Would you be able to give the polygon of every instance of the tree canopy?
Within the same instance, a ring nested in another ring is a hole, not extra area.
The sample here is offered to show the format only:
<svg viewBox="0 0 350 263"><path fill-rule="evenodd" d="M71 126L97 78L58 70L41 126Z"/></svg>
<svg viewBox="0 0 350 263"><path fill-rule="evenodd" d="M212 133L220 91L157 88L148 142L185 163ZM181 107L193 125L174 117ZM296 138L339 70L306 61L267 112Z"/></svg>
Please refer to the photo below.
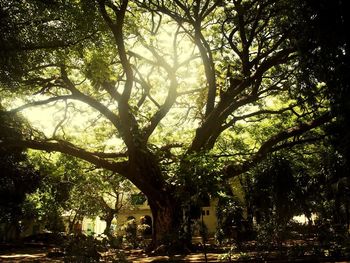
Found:
<svg viewBox="0 0 350 263"><path fill-rule="evenodd" d="M178 180L182 173L191 173L191 180L203 182L207 177L188 168L199 165L196 156L203 156L216 162L219 172L207 175L219 174L220 180L226 180L248 171L270 153L300 144L314 142L327 136L327 130L319 128L332 121L329 98L326 92L328 87L322 78L315 77L313 86L306 86L299 79L302 71L297 33L301 21L291 18L297 11L298 1L251 0L161 1L110 1L106 0L88 1L58 1L47 2L38 0L17 2L1 1L2 56L1 82L2 103L11 114L22 111L29 116L33 107L52 112L53 121L46 120L46 127L34 124L26 130L22 140L14 140L9 137L1 140L1 145L24 147L47 151L56 151L78 157L95 165L126 177L147 196L155 221L154 242L158 242L180 225L178 214L182 203L176 197L175 190L187 184L187 180ZM13 108L20 98L23 105Z"/></svg>

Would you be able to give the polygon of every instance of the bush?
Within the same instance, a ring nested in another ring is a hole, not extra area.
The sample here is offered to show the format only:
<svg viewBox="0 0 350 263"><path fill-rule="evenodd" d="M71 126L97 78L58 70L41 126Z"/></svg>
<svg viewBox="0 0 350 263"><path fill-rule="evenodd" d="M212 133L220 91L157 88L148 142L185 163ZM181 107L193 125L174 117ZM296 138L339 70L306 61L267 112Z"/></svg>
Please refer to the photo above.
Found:
<svg viewBox="0 0 350 263"><path fill-rule="evenodd" d="M102 243L91 236L85 236L81 234L76 236L71 236L64 246L65 258L65 262L99 262L101 256L99 252L102 247Z"/></svg>
<svg viewBox="0 0 350 263"><path fill-rule="evenodd" d="M257 228L257 241L259 245L260 248L265 250L265 249L269 250L273 249L277 246L276 245L280 246L282 245L282 241L285 240L286 233L286 229L275 221L276 220L272 220L267 222L262 222Z"/></svg>
<svg viewBox="0 0 350 263"><path fill-rule="evenodd" d="M137 226L137 230L143 238L148 238L146 237L150 236L149 232L151 228L148 224L142 224Z"/></svg>
<svg viewBox="0 0 350 263"><path fill-rule="evenodd" d="M67 238L65 234L63 233L53 233L49 232L47 233L40 233L29 236L22 239L23 242L37 243L52 244L59 245L63 243Z"/></svg>
<svg viewBox="0 0 350 263"><path fill-rule="evenodd" d="M130 218L124 225L123 228L125 232L125 241L130 245L135 248L137 245L137 226L136 222L134 218Z"/></svg>

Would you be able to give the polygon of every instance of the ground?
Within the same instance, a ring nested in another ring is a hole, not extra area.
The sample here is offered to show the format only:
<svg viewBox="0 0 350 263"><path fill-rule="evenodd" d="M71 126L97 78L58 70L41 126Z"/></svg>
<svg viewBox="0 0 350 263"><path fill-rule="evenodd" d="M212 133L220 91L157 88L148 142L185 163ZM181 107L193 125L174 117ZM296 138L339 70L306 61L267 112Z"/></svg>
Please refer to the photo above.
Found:
<svg viewBox="0 0 350 263"><path fill-rule="evenodd" d="M220 261L219 258L224 255L221 253L207 253L207 261L206 261L203 253L192 253L185 255L163 256L148 256L142 252L142 250L131 249L129 250L124 250L128 262L133 262L138 263L145 262L190 262L194 263L198 262L257 262L255 261L264 262L292 262L289 260L282 260L274 259L263 261L256 258L252 260L244 259L238 260L239 254L233 254L230 261L228 259ZM42 245L36 246L21 247L17 248L13 247L6 249L2 248L0 252L0 262L6 263L25 262L55 262L59 263L64 262L63 257L55 257L57 258L48 257L49 252L55 251L55 247L50 247ZM317 258L302 258L295 261L302 262L350 262L345 259L340 259L336 260L331 258L315 259ZM105 260L101 262L108 262L108 255L105 253Z"/></svg>
<svg viewBox="0 0 350 263"><path fill-rule="evenodd" d="M65 261L61 258L51 258L47 256L50 251L54 251L54 247L39 246L35 247L20 248L16 249L14 248L4 251L0 251L0 262L8 263L21 262L60 262L60 263ZM140 262L189 262L205 262L204 254L197 253L193 253L186 255L162 256L148 256L141 251L143 250L125 250L128 262L142 263ZM207 256L208 262L218 262L218 258L219 254L215 253L208 253Z"/></svg>
<svg viewBox="0 0 350 263"><path fill-rule="evenodd" d="M103 253L101 262L112 262L112 258L117 254L125 256L125 262L145 263L150 262L190 262L194 263L199 262L350 262L350 257L326 255L322 256L315 256L304 250L299 250L304 246L303 241L292 240L285 243L283 249L288 249L289 252L293 251L297 252L304 251L303 255L286 253L283 255L278 250L270 251L256 251L256 241L245 242L243 249L244 252L240 252L236 249L229 253L229 247L220 246L209 244L206 248L206 256L203 252L202 247L198 246L197 249L198 252L168 256L164 255L163 256L148 254L144 253L141 249L124 248L123 250L109 250ZM34 243L8 244L0 243L0 262L8 263L21 262L64 262L63 254L59 250L58 246L52 245L46 245L42 243ZM67 261L70 262L86 262L79 260ZM293 248L299 248L297 251ZM309 240L308 243L313 242Z"/></svg>

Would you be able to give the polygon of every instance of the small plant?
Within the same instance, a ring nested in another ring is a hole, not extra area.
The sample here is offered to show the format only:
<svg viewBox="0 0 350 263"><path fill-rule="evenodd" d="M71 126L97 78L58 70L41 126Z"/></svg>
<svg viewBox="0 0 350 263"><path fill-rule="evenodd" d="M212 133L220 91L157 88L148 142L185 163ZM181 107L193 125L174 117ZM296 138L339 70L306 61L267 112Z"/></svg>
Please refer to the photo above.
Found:
<svg viewBox="0 0 350 263"><path fill-rule="evenodd" d="M299 245L295 245L293 246L288 250L287 254L288 256L293 258L296 257L301 257L305 255L306 250L305 246Z"/></svg>
<svg viewBox="0 0 350 263"><path fill-rule="evenodd" d="M216 242L220 245L222 245L223 241L224 243L225 238L225 234L223 229L221 228L217 228L216 232L215 233L215 238Z"/></svg>
<svg viewBox="0 0 350 263"><path fill-rule="evenodd" d="M278 222L274 218L269 221L263 221L257 228L257 240L260 248L263 249L268 249L268 250L276 248L277 245L281 251L283 242L286 238L288 232L284 225Z"/></svg>
<svg viewBox="0 0 350 263"><path fill-rule="evenodd" d="M244 252L240 252L239 255L238 259L241 260L245 261L250 259L250 258L249 254Z"/></svg>
<svg viewBox="0 0 350 263"><path fill-rule="evenodd" d="M103 262L121 263L125 263L130 262L127 259L126 255L125 255L124 251L117 249L113 249L109 254L103 257Z"/></svg>
<svg viewBox="0 0 350 263"><path fill-rule="evenodd" d="M201 222L200 224L200 228L199 232L202 239L203 243L207 242L208 238L208 228L204 222Z"/></svg>
<svg viewBox="0 0 350 263"><path fill-rule="evenodd" d="M76 236L72 236L65 245L64 250L66 255L65 258L65 262L99 262L101 256L98 250L101 249L101 242L95 239L91 236L78 235Z"/></svg>
<svg viewBox="0 0 350 263"><path fill-rule="evenodd" d="M137 225L135 219L136 218L129 218L129 220L124 224L123 229L125 232L125 237L124 235L125 240L128 244L129 245L135 248L137 245Z"/></svg>
<svg viewBox="0 0 350 263"><path fill-rule="evenodd" d="M123 239L123 237L121 236L110 236L109 239L109 244L111 248L118 249L122 247Z"/></svg>
<svg viewBox="0 0 350 263"><path fill-rule="evenodd" d="M151 226L150 226L147 224L141 224L137 226L137 231L139 234L139 239L140 239L139 243L139 247L144 248L145 248L150 244L148 244L146 239L151 236L150 235Z"/></svg>
<svg viewBox="0 0 350 263"><path fill-rule="evenodd" d="M232 262L232 261L234 258L234 254L236 254L236 249L237 249L235 245L232 245L228 251L228 252L219 256L218 259L219 261L228 262Z"/></svg>
<svg viewBox="0 0 350 263"><path fill-rule="evenodd" d="M141 236L141 237L145 238L149 236L149 232L151 228L148 224L141 224L137 226L137 230L138 232Z"/></svg>

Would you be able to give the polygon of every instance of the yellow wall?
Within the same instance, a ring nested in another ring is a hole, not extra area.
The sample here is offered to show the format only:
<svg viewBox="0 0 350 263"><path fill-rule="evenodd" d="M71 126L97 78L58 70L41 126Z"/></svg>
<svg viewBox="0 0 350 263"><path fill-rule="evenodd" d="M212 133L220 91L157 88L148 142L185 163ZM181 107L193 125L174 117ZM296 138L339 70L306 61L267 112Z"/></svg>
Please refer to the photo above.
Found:
<svg viewBox="0 0 350 263"><path fill-rule="evenodd" d="M145 204L136 207L132 209L126 209L122 210L112 222L112 224L116 225L116 229L115 234L123 235L123 230L121 229L126 222L128 217L132 216L136 219L136 224L139 225L140 223L140 218L147 215L151 217L153 221L151 210L145 201ZM202 207L203 222L204 222L207 228L210 235L212 235L215 233L217 225L216 212L216 201L211 201L210 206ZM103 221L98 217L90 219L85 217L82 223L82 229L85 234L93 232L97 235L103 233L106 225L105 221ZM202 220L202 215L198 221L197 226L195 230L194 235L199 235L199 225Z"/></svg>
<svg viewBox="0 0 350 263"><path fill-rule="evenodd" d="M208 206L210 207L202 207L202 215L200 219L199 220L201 221L203 215L203 221L207 228L209 234L214 234L216 230L217 226L216 209L216 207L212 206Z"/></svg>

